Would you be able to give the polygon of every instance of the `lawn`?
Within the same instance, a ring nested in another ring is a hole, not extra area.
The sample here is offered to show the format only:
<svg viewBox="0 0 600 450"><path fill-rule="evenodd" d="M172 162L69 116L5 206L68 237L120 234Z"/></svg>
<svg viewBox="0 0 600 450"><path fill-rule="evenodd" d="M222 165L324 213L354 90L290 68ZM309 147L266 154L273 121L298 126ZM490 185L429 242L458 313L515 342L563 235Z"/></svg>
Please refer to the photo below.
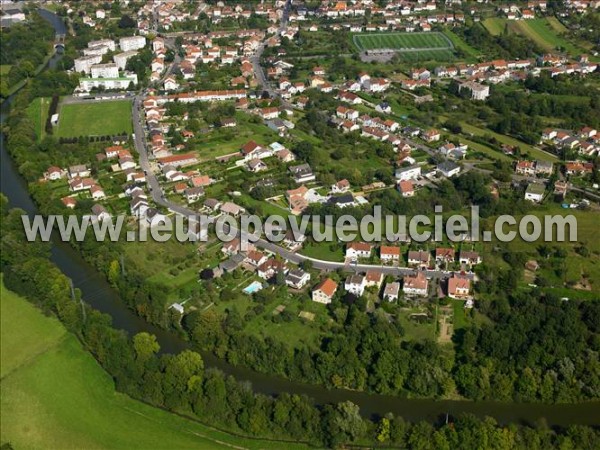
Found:
<svg viewBox="0 0 600 450"><path fill-rule="evenodd" d="M82 347L78 340L67 332L57 320L45 317L25 300L7 291L2 286L2 366L12 367L13 371L7 375L3 372L1 381L2 443L10 442L13 448L24 449L47 448L59 449L74 448L115 448L126 449L169 448L204 449L232 448L282 448L280 443L236 437L136 401L115 391L112 379ZM301 445L285 444L289 448L306 448ZM44 344L38 344L44 338Z"/></svg>
<svg viewBox="0 0 600 450"><path fill-rule="evenodd" d="M116 135L125 132L129 134L132 132L131 102L127 100L122 100L118 101L107 101L86 103L70 104L61 105L59 111L59 122L57 127L56 134L59 137L98 136L107 135Z"/></svg>
<svg viewBox="0 0 600 450"><path fill-rule="evenodd" d="M344 256L343 247L332 244L328 242L322 242L318 243L309 243L300 251L303 255L317 259L320 259L328 261L344 261Z"/></svg>
<svg viewBox="0 0 600 450"><path fill-rule="evenodd" d="M50 102L50 98L43 97L41 98L35 98L29 105L26 110L28 118L32 121L36 135L40 141L44 137L45 133L45 126L48 114Z"/></svg>
<svg viewBox="0 0 600 450"><path fill-rule="evenodd" d="M552 25L544 18L542 19L525 20L512 23L510 29L529 38L546 51L554 51L558 49L566 51L572 56L576 56L584 52L572 43L557 34L556 25Z"/></svg>
<svg viewBox="0 0 600 450"><path fill-rule="evenodd" d="M383 49L393 49L401 51L410 51L422 49L452 49L453 45L449 38L442 33L438 32L431 33L427 32L421 33L386 33L364 34L358 34L353 36L353 40L355 44L360 50Z"/></svg>

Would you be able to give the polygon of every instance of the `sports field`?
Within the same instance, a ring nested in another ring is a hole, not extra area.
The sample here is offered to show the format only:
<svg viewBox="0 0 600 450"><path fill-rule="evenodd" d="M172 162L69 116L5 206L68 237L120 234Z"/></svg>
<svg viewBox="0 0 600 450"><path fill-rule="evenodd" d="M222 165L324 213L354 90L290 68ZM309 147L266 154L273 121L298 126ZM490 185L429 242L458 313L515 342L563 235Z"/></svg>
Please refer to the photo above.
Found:
<svg viewBox="0 0 600 450"><path fill-rule="evenodd" d="M131 102L127 100L121 100L117 101L89 101L89 103L66 104L59 106L59 122L55 134L60 137L98 136L105 135L116 135L124 132L128 133L132 133Z"/></svg>
<svg viewBox="0 0 600 450"><path fill-rule="evenodd" d="M236 437L136 401L115 391L112 379L82 347L78 340L64 329L58 320L47 317L24 299L5 289L2 282L1 289L1 356L2 370L0 386L0 405L2 420L0 424L0 444L10 443L14 449L95 449L108 448L129 449L170 448L193 449L259 449L282 448L282 444ZM289 448L308 448L302 445L285 444Z"/></svg>

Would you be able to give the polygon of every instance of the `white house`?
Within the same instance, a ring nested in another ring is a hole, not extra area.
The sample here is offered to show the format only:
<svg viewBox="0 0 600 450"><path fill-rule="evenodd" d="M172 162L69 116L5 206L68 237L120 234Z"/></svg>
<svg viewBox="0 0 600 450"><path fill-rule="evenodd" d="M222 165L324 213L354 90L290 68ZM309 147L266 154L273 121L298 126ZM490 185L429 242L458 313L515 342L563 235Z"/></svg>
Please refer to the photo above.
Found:
<svg viewBox="0 0 600 450"><path fill-rule="evenodd" d="M345 256L350 259L355 260L359 258L367 258L371 256L372 247L370 244L362 242L351 242L347 244L346 249Z"/></svg>
<svg viewBox="0 0 600 450"><path fill-rule="evenodd" d="M346 291L351 293L357 296L363 295L365 287L365 279L364 275L356 274L347 277L345 281L344 287Z"/></svg>

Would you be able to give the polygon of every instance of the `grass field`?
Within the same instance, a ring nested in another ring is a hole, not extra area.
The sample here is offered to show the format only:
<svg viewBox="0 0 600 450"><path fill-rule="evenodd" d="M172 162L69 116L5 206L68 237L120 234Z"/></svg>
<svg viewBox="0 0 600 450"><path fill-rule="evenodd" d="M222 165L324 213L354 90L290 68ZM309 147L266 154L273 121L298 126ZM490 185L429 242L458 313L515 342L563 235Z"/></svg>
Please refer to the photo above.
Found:
<svg viewBox="0 0 600 450"><path fill-rule="evenodd" d="M4 65L0 65L0 76L7 76L12 66L8 64Z"/></svg>
<svg viewBox="0 0 600 450"><path fill-rule="evenodd" d="M564 38L558 35L557 28L558 25L563 26L559 23L553 25L547 21L549 20L545 19L538 19L519 21L514 22L509 25L511 29L527 37L536 43L540 47L548 51L554 51L558 49L568 52L573 57L585 52Z"/></svg>
<svg viewBox="0 0 600 450"><path fill-rule="evenodd" d="M504 30L506 22L506 19L495 17L491 18L488 18L483 21L483 25L491 35L496 36L500 35Z"/></svg>
<svg viewBox="0 0 600 450"><path fill-rule="evenodd" d="M118 101L109 101L62 105L59 110L59 121L56 132L57 137L71 137L105 135L115 135L123 132L132 133L131 105L130 101L124 100Z"/></svg>
<svg viewBox="0 0 600 450"><path fill-rule="evenodd" d="M410 51L424 49L452 49L453 45L448 37L439 32L425 32L421 33L390 33L360 34L354 35L353 40L356 46L361 50L384 49L392 49L402 51Z"/></svg>
<svg viewBox="0 0 600 450"><path fill-rule="evenodd" d="M35 98L29 105L26 110L28 116L34 125L34 129L39 141L43 138L45 134L45 126L48 114L49 109L50 99L45 97L41 98Z"/></svg>
<svg viewBox="0 0 600 450"><path fill-rule="evenodd" d="M136 401L115 391L112 379L81 346L75 337L69 334L56 319L45 317L25 300L5 290L2 283L1 321L2 365L1 396L1 443L10 442L14 449L63 449L74 448L97 449L103 448L130 449L166 448L205 449L234 448L238 449L281 448L282 444L236 437ZM286 448L307 448L301 445L285 444Z"/></svg>
<svg viewBox="0 0 600 450"><path fill-rule="evenodd" d="M443 34L449 38L455 48L462 51L467 57L472 58L477 58L480 56L481 52L475 48L471 46L464 41L456 34L449 30L444 30Z"/></svg>

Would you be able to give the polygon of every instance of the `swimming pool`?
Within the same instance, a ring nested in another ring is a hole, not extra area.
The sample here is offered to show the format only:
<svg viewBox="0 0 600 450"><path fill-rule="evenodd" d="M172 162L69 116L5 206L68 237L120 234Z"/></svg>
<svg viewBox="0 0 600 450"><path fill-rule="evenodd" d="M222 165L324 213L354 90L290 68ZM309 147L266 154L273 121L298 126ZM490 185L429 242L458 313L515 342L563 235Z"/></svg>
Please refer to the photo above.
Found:
<svg viewBox="0 0 600 450"><path fill-rule="evenodd" d="M245 288L243 290L244 293L249 294L253 294L261 290L263 287L261 283L257 281L254 281L249 285Z"/></svg>

